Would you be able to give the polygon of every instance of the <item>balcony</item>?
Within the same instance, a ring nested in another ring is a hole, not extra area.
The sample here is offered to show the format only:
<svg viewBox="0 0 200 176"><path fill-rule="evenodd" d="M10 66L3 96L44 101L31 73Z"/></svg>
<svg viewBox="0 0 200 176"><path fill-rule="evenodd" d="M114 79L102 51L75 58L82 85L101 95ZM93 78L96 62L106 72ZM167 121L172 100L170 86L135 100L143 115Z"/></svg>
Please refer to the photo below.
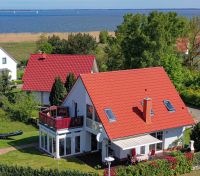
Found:
<svg viewBox="0 0 200 176"><path fill-rule="evenodd" d="M83 125L83 116L75 117L69 117L68 114L68 109L65 107L57 107L56 106L48 108L41 112L39 112L39 122L42 124L47 125L47 126L55 129L56 130L64 129L69 128L75 128L82 127Z"/></svg>
<svg viewBox="0 0 200 176"><path fill-rule="evenodd" d="M88 118L86 118L86 125L87 127L96 131L99 131L100 127L101 127L101 123L100 123Z"/></svg>

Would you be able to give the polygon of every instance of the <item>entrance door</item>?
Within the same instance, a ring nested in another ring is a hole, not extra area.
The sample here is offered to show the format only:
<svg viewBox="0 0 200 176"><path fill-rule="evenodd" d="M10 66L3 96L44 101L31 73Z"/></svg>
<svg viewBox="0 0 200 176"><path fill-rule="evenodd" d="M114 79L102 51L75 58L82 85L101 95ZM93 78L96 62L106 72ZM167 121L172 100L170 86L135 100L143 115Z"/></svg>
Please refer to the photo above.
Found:
<svg viewBox="0 0 200 176"><path fill-rule="evenodd" d="M96 151L97 149L97 147L98 143L96 139L96 135L92 134L91 135L91 151Z"/></svg>

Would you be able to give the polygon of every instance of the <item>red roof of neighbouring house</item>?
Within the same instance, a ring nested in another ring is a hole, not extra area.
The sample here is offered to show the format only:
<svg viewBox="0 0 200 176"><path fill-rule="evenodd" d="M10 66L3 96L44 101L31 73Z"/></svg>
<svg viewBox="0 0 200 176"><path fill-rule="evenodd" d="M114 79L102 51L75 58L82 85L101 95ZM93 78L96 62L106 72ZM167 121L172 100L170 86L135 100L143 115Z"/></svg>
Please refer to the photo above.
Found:
<svg viewBox="0 0 200 176"><path fill-rule="evenodd" d="M65 81L67 74L71 72L75 74L75 76L77 76L82 73L91 73L93 66L95 58L95 56L89 55L69 55L49 54L32 54L29 59L27 67L24 74L23 79L24 83L22 88L23 90L38 91L43 91L50 92L54 81L56 76L60 76L63 82Z"/></svg>
<svg viewBox="0 0 200 176"><path fill-rule="evenodd" d="M114 139L123 137L136 135L161 130L189 125L194 124L194 121L188 111L187 108L181 99L178 93L170 80L168 76L162 67L156 67L154 68L149 68L118 71L90 74L84 74L80 76L83 82L104 127L109 138ZM152 106L154 114L149 125L142 119L142 114L143 108L140 101L147 97L152 98ZM104 111L105 108L110 108L113 112L116 117L116 121L110 123ZM165 106L162 100L170 100L176 111L174 112L169 112Z"/></svg>

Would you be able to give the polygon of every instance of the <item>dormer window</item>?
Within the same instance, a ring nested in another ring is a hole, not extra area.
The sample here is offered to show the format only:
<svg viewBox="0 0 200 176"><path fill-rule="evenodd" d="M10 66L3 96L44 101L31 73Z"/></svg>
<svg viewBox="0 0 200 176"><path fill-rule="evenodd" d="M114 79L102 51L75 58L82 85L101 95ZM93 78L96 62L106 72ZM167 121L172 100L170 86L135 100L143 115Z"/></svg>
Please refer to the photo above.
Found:
<svg viewBox="0 0 200 176"><path fill-rule="evenodd" d="M168 111L173 112L175 112L175 109L169 100L165 100L163 101L165 105L168 110Z"/></svg>
<svg viewBox="0 0 200 176"><path fill-rule="evenodd" d="M111 109L104 109L105 112L109 121L112 122L116 121L116 118Z"/></svg>
<svg viewBox="0 0 200 176"><path fill-rule="evenodd" d="M7 62L7 60L5 56L3 59L2 57L2 64L6 64Z"/></svg>

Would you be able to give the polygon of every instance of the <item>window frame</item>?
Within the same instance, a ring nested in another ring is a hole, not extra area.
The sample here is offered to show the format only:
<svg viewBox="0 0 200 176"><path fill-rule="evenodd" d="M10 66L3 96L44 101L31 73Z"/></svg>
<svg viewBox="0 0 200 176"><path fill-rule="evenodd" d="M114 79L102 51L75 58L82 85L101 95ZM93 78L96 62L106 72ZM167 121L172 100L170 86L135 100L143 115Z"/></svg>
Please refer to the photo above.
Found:
<svg viewBox="0 0 200 176"><path fill-rule="evenodd" d="M2 64L7 64L7 58L6 57L2 57Z"/></svg>
<svg viewBox="0 0 200 176"><path fill-rule="evenodd" d="M172 104L170 100L163 100L163 102L165 106L169 112L175 112L176 110L175 110L175 107ZM168 107L171 106L171 107ZM168 104L168 103L170 103ZM168 106L169 105L169 106Z"/></svg>
<svg viewBox="0 0 200 176"><path fill-rule="evenodd" d="M111 108L105 108L104 111L110 123L111 122L115 122L117 120L116 117L113 112ZM112 114L108 114L107 112L108 111ZM111 117L111 119L109 115L113 116Z"/></svg>

